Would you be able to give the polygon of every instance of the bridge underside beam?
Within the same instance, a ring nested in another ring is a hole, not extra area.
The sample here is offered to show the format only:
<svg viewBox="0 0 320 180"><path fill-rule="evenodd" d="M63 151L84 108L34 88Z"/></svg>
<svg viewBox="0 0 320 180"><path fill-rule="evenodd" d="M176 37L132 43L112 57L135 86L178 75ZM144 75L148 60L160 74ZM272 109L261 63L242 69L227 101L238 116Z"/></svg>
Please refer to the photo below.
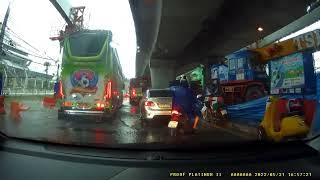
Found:
<svg viewBox="0 0 320 180"><path fill-rule="evenodd" d="M252 44L246 47L242 48L243 49L259 48L262 47L266 46L280 39L304 28L318 21L319 21L320 7L318 7L311 12L305 15L291 23L275 32Z"/></svg>

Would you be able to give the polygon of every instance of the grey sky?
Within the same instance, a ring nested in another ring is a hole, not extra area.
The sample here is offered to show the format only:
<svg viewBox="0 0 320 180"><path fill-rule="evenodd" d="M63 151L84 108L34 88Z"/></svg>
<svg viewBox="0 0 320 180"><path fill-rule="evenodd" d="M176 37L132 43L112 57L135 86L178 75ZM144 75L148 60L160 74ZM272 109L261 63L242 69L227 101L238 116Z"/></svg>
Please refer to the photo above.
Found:
<svg viewBox="0 0 320 180"><path fill-rule="evenodd" d="M102 1L96 0L72 0L71 2L72 6L86 5L84 23L91 29L109 29L113 31L114 39L118 44L117 48L125 76L129 78L135 76L135 65L136 41L134 25L129 4L127 0L106 0ZM42 56L46 51L46 54L54 59L61 59L59 51L59 43L56 41L52 41L48 38L57 33L63 26L65 22L50 2L49 0L14 0L12 4L10 17L8 25L12 30L26 41L38 49ZM2 20L9 0L0 0L0 17ZM33 63L30 65L30 69L40 72L44 72L45 67ZM51 74L56 72L56 67L52 66L49 72ZM33 58L34 61L43 62L44 60L37 58ZM30 47L30 51L36 51Z"/></svg>

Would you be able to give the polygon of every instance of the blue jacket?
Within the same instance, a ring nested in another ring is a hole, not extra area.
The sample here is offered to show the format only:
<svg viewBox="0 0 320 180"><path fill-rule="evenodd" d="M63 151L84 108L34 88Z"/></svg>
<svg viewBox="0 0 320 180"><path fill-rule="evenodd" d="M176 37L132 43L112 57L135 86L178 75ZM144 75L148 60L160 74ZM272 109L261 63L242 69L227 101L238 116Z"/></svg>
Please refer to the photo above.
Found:
<svg viewBox="0 0 320 180"><path fill-rule="evenodd" d="M196 102L196 99L191 89L186 87L180 86L171 86L170 88L173 93L173 108L182 108L183 112L188 114L193 112L194 111L193 108Z"/></svg>
<svg viewBox="0 0 320 180"><path fill-rule="evenodd" d="M54 94L56 95L58 93L59 89L59 82L55 82L54 85Z"/></svg>

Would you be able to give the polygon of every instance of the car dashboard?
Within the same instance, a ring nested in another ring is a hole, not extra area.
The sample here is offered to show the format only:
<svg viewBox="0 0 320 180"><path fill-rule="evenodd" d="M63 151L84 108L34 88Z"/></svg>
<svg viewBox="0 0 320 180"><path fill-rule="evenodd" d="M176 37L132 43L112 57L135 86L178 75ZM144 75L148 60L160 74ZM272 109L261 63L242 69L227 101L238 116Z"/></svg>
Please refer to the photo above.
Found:
<svg viewBox="0 0 320 180"><path fill-rule="evenodd" d="M188 148L172 150L165 149L161 150L153 150L157 145L147 147L145 151L137 148L130 149L118 147L108 148L102 148L82 147L41 142L10 138L5 140L1 141L0 156L0 169L1 179L46 179L125 179L165 179L183 176L185 178L196 178L202 176L216 176L220 177L241 176L258 176L305 176L320 177L320 160L318 151L303 143L294 143L282 145L268 146L268 148L253 147L232 148L225 150L222 148L188 149Z"/></svg>

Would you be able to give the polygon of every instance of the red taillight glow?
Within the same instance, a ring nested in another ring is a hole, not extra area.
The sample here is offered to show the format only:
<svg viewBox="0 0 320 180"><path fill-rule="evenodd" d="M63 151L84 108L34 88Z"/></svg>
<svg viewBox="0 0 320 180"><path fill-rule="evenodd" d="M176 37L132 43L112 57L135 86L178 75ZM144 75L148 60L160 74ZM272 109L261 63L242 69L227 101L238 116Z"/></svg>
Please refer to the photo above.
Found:
<svg viewBox="0 0 320 180"><path fill-rule="evenodd" d="M105 98L107 99L111 99L112 95L112 82L110 81L108 81L107 85L106 83L105 92Z"/></svg>
<svg viewBox="0 0 320 180"><path fill-rule="evenodd" d="M63 98L64 96L63 90L63 86L62 81L59 81L59 97Z"/></svg>
<svg viewBox="0 0 320 180"><path fill-rule="evenodd" d="M105 106L105 104L103 103L97 102L96 105L96 109L103 109Z"/></svg>
<svg viewBox="0 0 320 180"><path fill-rule="evenodd" d="M136 95L136 90L134 89L132 89L132 96L135 97Z"/></svg>
<svg viewBox="0 0 320 180"><path fill-rule="evenodd" d="M180 112L176 110L172 110L172 115L180 115Z"/></svg>
<svg viewBox="0 0 320 180"><path fill-rule="evenodd" d="M145 107L150 107L156 105L151 101L147 101L144 103Z"/></svg>
<svg viewBox="0 0 320 180"><path fill-rule="evenodd" d="M66 101L62 104L66 107L71 107L72 106L72 102L68 101Z"/></svg>

